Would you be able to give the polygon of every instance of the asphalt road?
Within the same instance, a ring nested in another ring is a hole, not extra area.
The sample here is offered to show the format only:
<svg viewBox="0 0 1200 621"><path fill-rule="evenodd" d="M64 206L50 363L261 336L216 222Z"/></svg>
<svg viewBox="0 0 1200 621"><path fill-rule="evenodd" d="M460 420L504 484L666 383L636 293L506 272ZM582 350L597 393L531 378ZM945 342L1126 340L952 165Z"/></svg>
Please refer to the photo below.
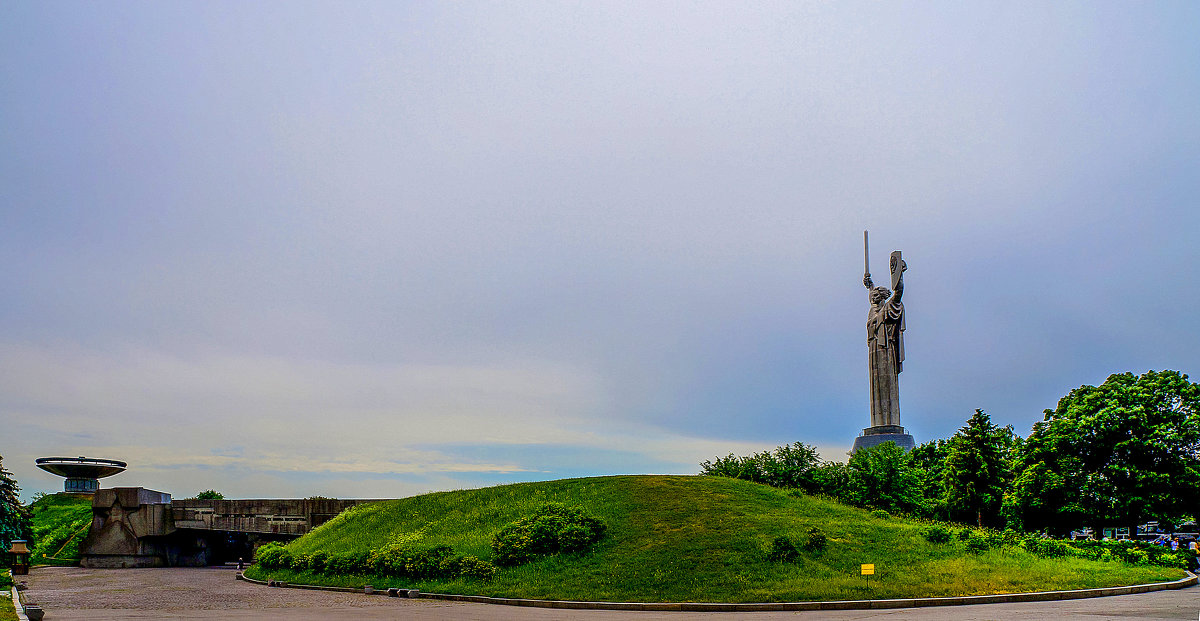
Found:
<svg viewBox="0 0 1200 621"><path fill-rule="evenodd" d="M156 619L255 619L261 621L312 621L341 618L372 621L397 619L487 621L527 620L640 621L709 621L731 617L738 621L813 620L953 620L958 621L1072 619L1200 620L1200 587L1143 594L1058 602L1017 603L911 609L813 612L729 613L577 611L392 598L376 595L270 588L235 580L235 571L221 568L183 568L104 570L75 568L35 567L27 578L30 598L45 609L47 621L108 621Z"/></svg>

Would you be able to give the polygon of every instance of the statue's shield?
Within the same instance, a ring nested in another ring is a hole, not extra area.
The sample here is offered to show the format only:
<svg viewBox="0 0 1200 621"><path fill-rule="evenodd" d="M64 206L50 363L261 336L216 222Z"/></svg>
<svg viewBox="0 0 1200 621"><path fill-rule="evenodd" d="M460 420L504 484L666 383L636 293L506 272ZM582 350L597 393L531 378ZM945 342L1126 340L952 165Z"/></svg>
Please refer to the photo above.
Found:
<svg viewBox="0 0 1200 621"><path fill-rule="evenodd" d="M892 291L896 291L903 273L903 262L901 258L901 251L892 251L890 258L891 282Z"/></svg>

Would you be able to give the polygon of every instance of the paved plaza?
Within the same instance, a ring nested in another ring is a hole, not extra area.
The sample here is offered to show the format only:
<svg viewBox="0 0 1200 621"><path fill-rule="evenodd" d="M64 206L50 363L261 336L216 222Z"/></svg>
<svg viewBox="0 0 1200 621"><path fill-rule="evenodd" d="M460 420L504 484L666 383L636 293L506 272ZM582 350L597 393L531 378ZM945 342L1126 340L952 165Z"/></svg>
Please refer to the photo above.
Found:
<svg viewBox="0 0 1200 621"><path fill-rule="evenodd" d="M234 570L221 568L178 568L115 570L49 567L36 567L28 577L29 596L45 609L48 621L109 621L153 619L254 619L262 621L312 621L341 618L374 621L391 619L489 621L521 620L648 621L707 621L731 617L741 621L758 621L822 619L847 620L873 619L893 621L922 619L943 620L1140 619L1194 620L1200 617L1200 587L1135 595L1057 602L1019 603L913 609L801 612L728 613L579 611L529 608L416 599L412 600L348 593L270 588L236 580Z"/></svg>

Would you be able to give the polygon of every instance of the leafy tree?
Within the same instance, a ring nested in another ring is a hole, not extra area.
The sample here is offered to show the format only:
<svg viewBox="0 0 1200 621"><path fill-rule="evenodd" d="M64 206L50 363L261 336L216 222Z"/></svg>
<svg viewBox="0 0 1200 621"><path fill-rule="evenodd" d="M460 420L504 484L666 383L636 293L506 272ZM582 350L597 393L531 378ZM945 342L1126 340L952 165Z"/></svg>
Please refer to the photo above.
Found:
<svg viewBox="0 0 1200 621"><path fill-rule="evenodd" d="M815 472L822 464L816 448L800 442L796 443L779 447L773 450L740 457L732 454L701 463L701 474L711 476L723 476L751 481L784 488L798 488L808 493L820 491Z"/></svg>
<svg viewBox="0 0 1200 621"><path fill-rule="evenodd" d="M1005 436L1002 429L992 423L989 416L980 409L976 409L975 413L948 443L949 449L944 464L941 481L947 506L953 511L971 514L979 527L983 528L984 514L996 515L1001 504L1007 483L1011 478ZM1010 428L1008 438L1012 437Z"/></svg>
<svg viewBox="0 0 1200 621"><path fill-rule="evenodd" d="M223 493L210 489L201 492L197 494L196 499L205 500L219 500L224 499Z"/></svg>
<svg viewBox="0 0 1200 621"><path fill-rule="evenodd" d="M923 510L923 485L924 471L914 465L909 454L892 442L886 442L877 446L859 450L852 455L847 465L848 475L846 500L853 504L885 510L892 513L901 512L919 512Z"/></svg>
<svg viewBox="0 0 1200 621"><path fill-rule="evenodd" d="M847 464L833 461L825 461L814 471L813 476L816 488L816 493L821 493L843 501L847 496L849 480L849 473Z"/></svg>
<svg viewBox="0 0 1200 621"><path fill-rule="evenodd" d="M923 484L923 496L926 507L931 514L942 519L949 519L942 482L942 477L945 467L945 463L950 451L950 440L936 439L916 446L909 453L913 465L924 471Z"/></svg>
<svg viewBox="0 0 1200 621"><path fill-rule="evenodd" d="M28 541L32 539L32 526L30 513L27 508L22 505L19 499L19 493L20 489L12 473L4 468L0 456L0 551L8 550L12 541L16 539L23 539Z"/></svg>
<svg viewBox="0 0 1200 621"><path fill-rule="evenodd" d="M1167 370L1135 376L1131 373L1114 374L1099 386L1082 385L1060 400L1055 410L1046 410L1044 420L1036 424L1020 453L1015 481L1004 499L1004 512L1012 524L1030 529L1046 529L1061 534L1083 524L1098 529L1107 523L1133 527L1148 519L1171 521L1194 512L1200 500L1200 387L1178 371Z"/></svg>

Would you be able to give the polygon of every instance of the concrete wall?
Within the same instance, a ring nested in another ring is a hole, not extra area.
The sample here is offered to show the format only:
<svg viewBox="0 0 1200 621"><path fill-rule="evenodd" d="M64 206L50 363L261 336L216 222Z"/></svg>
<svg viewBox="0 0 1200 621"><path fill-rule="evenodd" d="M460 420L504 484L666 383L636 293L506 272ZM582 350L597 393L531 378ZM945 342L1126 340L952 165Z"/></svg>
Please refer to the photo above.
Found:
<svg viewBox="0 0 1200 621"><path fill-rule="evenodd" d="M369 501L316 498L310 499L199 500L195 499L171 501L172 515L176 528L231 531L246 533L301 535L331 519L346 508Z"/></svg>
<svg viewBox="0 0 1200 621"><path fill-rule="evenodd" d="M303 499L211 500L172 500L169 494L141 488L99 489L93 497L93 521L88 535L81 544L81 564L86 567L108 568L169 566L202 566L221 559L213 557L229 550L230 541L250 542L266 538L295 538L330 520L344 509L373 500ZM239 552L235 556L249 557L248 552Z"/></svg>
<svg viewBox="0 0 1200 621"><path fill-rule="evenodd" d="M93 519L87 536L80 546L82 565L86 567L149 567L166 565L166 540L175 530L170 509L171 495L142 488L113 488L96 490L92 502Z"/></svg>

